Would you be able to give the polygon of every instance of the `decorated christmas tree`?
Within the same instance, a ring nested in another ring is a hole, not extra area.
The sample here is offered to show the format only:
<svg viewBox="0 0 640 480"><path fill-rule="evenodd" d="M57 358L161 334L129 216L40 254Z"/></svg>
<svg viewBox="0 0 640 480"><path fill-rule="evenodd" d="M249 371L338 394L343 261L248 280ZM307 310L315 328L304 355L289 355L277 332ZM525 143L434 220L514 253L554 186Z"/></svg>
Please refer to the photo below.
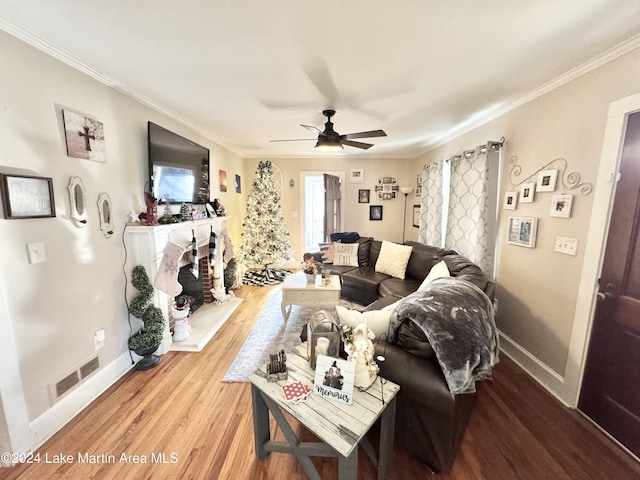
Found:
<svg viewBox="0 0 640 480"><path fill-rule="evenodd" d="M281 264L288 260L293 260L293 252L287 226L281 211L280 196L275 187L272 176L272 166L270 161L261 161L257 169L252 191L248 194L246 214L242 227L242 243L239 250L239 261L247 267L263 266L266 278L273 277L275 273L268 267Z"/></svg>

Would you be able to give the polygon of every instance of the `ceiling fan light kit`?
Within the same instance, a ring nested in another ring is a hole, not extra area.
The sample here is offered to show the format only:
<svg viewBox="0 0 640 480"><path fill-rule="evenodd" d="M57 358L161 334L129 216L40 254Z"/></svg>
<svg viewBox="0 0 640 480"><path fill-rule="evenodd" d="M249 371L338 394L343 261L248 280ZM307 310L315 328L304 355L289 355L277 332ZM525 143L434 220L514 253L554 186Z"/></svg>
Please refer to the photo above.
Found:
<svg viewBox="0 0 640 480"><path fill-rule="evenodd" d="M333 124L330 118L336 114L335 110L328 109L323 111L323 115L327 117L324 132L314 126L305 125L301 124L302 127L317 135L316 146L311 150L325 153L342 151L345 145L366 150L374 145L372 144L353 141L356 138L366 138L387 136L383 130L376 130L352 133L341 135L333 129ZM274 141L299 141L307 139L291 139L289 140L271 140Z"/></svg>

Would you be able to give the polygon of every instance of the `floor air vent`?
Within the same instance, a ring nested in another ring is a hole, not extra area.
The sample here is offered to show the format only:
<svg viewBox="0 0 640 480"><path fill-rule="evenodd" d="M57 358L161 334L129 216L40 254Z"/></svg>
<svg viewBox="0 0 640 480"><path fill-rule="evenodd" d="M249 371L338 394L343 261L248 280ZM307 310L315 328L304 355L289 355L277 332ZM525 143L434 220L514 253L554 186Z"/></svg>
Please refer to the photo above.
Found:
<svg viewBox="0 0 640 480"><path fill-rule="evenodd" d="M99 357L96 356L87 361L72 372L68 374L53 385L51 387L52 402L54 403L69 391L84 380L94 372L98 370L100 366Z"/></svg>

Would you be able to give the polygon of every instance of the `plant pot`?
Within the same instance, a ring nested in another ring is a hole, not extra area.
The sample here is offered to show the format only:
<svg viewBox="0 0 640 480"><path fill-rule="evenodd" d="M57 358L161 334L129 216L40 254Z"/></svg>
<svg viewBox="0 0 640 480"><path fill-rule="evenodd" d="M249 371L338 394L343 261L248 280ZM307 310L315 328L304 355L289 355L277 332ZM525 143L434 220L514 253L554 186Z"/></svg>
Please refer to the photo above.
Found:
<svg viewBox="0 0 640 480"><path fill-rule="evenodd" d="M135 349L134 352L139 356L143 357L135 366L135 370L147 370L153 368L160 363L160 357L153 353L159 348L159 344L151 347Z"/></svg>

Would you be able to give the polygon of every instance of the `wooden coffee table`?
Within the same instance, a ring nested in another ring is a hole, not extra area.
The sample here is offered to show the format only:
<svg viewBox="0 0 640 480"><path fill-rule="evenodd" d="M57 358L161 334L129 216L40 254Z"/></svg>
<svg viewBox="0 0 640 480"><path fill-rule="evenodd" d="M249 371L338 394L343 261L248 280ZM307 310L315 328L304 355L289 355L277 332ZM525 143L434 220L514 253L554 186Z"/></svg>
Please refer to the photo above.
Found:
<svg viewBox="0 0 640 480"><path fill-rule="evenodd" d="M296 456L311 480L320 480L320 476L309 456L336 456L339 460L339 480L357 479L358 463L358 446L361 446L378 469L378 480L390 479L395 420L396 396L400 386L380 378L365 392L354 390L352 405L329 400L311 392L306 401L295 403L285 401L281 386L299 380L313 389L314 372L310 367L306 354L306 345L304 344L287 354L288 379L270 383L266 379L266 364L248 377L251 383L256 458L261 459L273 452L292 454ZM282 411L287 412L318 437L323 442L300 442ZM380 443L378 456L365 435L378 418L381 418ZM271 440L269 413L270 411L287 441L281 442Z"/></svg>
<svg viewBox="0 0 640 480"><path fill-rule="evenodd" d="M281 307L285 325L291 313L292 305L309 306L317 306L330 307L338 304L340 297L340 277L337 275L330 275L328 284L324 285L322 277L317 275L314 283L308 283L305 274L296 274L287 276L281 286L282 294L282 298Z"/></svg>

